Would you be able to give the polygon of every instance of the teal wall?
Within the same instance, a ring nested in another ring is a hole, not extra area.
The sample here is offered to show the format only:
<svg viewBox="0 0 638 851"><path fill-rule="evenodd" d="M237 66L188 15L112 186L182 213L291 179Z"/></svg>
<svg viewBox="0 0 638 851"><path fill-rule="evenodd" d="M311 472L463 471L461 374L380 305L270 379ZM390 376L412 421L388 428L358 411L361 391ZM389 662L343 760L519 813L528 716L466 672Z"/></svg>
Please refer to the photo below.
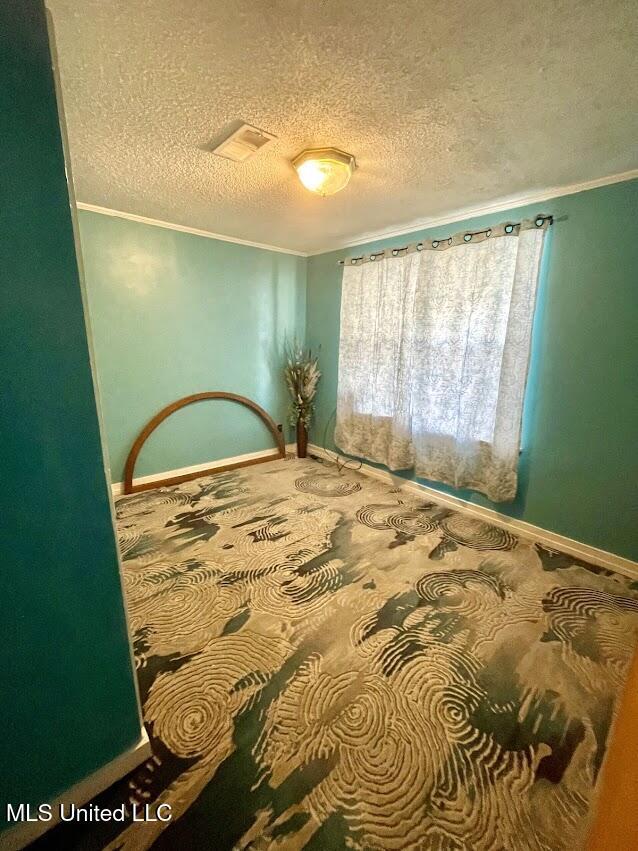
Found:
<svg viewBox="0 0 638 851"><path fill-rule="evenodd" d="M352 249L311 257L308 264L307 307L307 342L314 350L321 345L321 367L323 371L311 440L334 448L332 415L336 406L341 270L336 261L342 257L386 245L402 245L423 237L431 238L542 212L555 216L546 247L535 321L531 364L525 405L519 492L514 503L493 505L482 496L427 481L431 486L589 544L638 560L638 251L638 181L630 181L559 198L547 202L372 243Z"/></svg>
<svg viewBox="0 0 638 851"><path fill-rule="evenodd" d="M226 390L250 397L263 406L277 422L285 422L287 402L281 371L281 351L285 335L303 337L305 320L306 258L231 243L82 210L79 214L81 241L97 367L113 481L122 481L125 458L140 428L161 408L180 397L205 390ZM141 476L273 447L272 438L255 414L230 402L203 402L178 412L161 425L143 448L134 474Z"/></svg>
<svg viewBox="0 0 638 851"><path fill-rule="evenodd" d="M2 397L0 407L2 491L0 550L2 650L0 765L0 827L5 824L5 802L47 802L127 749L139 738L140 726L125 621L111 511L104 467L49 52L43 3L6 0L0 6L0 112L2 127L0 150L0 285Z"/></svg>

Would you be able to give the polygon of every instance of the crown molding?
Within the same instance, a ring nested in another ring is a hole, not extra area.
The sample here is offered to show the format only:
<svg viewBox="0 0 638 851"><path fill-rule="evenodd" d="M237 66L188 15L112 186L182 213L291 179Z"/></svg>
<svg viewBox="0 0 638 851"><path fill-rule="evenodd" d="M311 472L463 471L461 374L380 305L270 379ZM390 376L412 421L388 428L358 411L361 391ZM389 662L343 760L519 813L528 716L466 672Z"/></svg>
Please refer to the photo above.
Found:
<svg viewBox="0 0 638 851"><path fill-rule="evenodd" d="M451 224L468 219L547 201L552 199L638 178L638 168L628 171L587 181L555 187L522 195L507 196L484 205L460 208L455 211L440 216L418 219L400 227L392 227L363 233L349 240L330 243L324 247L306 252L242 239L201 229L181 225L78 201L76 205L77 209L83 210L213 239L270 251L302 257L310 257L359 246L371 242L408 234L418 231Z"/></svg>
<svg viewBox="0 0 638 851"><path fill-rule="evenodd" d="M397 228L393 227L364 233L350 240L331 244L326 247L308 252L309 257L355 247L380 240L400 236L435 227L444 226L468 219L538 203L556 198L638 178L638 168L624 172L587 181L552 188L522 195L515 195L502 198L488 204L462 208L448 214L416 220L406 225Z"/></svg>
<svg viewBox="0 0 638 851"><path fill-rule="evenodd" d="M104 207L84 202L76 201L76 209L92 212L176 231L212 239L280 253L303 257L308 257L307 253L278 246L251 241L209 231L155 219L127 212Z"/></svg>

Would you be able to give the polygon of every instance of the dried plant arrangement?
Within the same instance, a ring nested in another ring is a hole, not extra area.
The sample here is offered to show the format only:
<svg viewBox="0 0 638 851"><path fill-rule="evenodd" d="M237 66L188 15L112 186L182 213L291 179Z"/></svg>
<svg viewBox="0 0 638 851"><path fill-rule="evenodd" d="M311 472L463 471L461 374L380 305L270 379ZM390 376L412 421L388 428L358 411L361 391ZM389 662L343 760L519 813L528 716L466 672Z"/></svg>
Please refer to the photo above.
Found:
<svg viewBox="0 0 638 851"><path fill-rule="evenodd" d="M321 373L318 367L318 357L312 354L311 349L305 350L296 340L285 344L285 357L284 376L291 399L289 414L290 423L296 426L297 432L297 451L298 457L306 457L307 433L314 409L314 402Z"/></svg>

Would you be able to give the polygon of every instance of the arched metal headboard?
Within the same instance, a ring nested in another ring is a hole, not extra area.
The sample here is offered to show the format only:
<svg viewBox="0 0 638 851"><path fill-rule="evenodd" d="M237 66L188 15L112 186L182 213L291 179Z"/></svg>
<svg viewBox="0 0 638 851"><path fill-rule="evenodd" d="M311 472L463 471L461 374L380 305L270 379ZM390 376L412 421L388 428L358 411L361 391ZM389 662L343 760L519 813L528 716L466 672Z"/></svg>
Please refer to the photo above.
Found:
<svg viewBox="0 0 638 851"><path fill-rule="evenodd" d="M218 391L208 391L184 397L166 406L149 421L136 438L126 460L124 480L124 494L130 494L167 485L176 484L202 476L274 460L285 457L285 446L281 425L276 424L266 411L256 403L248 398L237 394ZM208 399L222 399L236 402L250 409L260 417L274 438L277 448L277 453L242 462L238 462L143 484L133 485L133 477L136 461L144 443L155 429L173 413L191 404Z"/></svg>

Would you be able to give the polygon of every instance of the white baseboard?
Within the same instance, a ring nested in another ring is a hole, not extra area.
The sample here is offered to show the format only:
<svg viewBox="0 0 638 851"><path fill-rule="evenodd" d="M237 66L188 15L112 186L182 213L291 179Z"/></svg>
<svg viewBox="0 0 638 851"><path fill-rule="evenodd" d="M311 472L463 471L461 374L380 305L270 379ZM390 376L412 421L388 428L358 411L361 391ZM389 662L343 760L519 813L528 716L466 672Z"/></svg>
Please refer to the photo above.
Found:
<svg viewBox="0 0 638 851"><path fill-rule="evenodd" d="M204 463L166 471L142 477L134 478L133 485L148 484L170 478L210 470L214 472L216 468L236 463L240 463L271 455L274 450L268 449L211 461ZM123 494L123 481L111 485L112 495L117 496ZM296 451L296 444L287 444L285 448L287 453Z"/></svg>
<svg viewBox="0 0 638 851"><path fill-rule="evenodd" d="M638 579L638 563L632 560L594 547L523 521L501 514L495 510L471 503L461 498L443 493L435 489L415 481L401 478L384 469L378 469L363 462L360 471L369 476L388 482L409 492L426 497L439 504L459 511L512 532L521 537L539 542L552 549L560 551L597 566L620 573L634 579ZM335 455L316 445L308 444L308 452L332 460Z"/></svg>
<svg viewBox="0 0 638 851"><path fill-rule="evenodd" d="M0 850L5 851L18 851L58 824L60 820L59 814L61 805L69 806L71 804L82 806L137 767L152 756L151 746L146 730L142 727L139 741L132 747L68 790L51 803L51 821L22 822L0 834ZM16 805L20 802L11 802ZM32 811L38 810L36 806Z"/></svg>

